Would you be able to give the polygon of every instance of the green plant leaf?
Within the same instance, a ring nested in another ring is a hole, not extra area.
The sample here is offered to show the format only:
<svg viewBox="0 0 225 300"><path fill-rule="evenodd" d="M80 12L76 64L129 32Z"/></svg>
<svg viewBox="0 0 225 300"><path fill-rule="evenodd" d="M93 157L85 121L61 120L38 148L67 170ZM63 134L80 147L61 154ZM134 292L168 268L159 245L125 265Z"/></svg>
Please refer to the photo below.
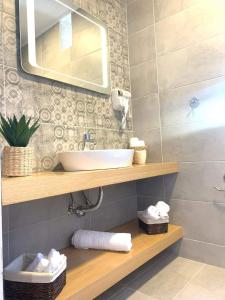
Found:
<svg viewBox="0 0 225 300"><path fill-rule="evenodd" d="M40 125L38 124L39 120L35 121L31 127L30 125L31 121L31 117L27 119L26 119L25 115L22 115L19 120L15 115L12 117L7 117L9 118L5 119L0 112L0 132L10 146L25 147L27 146L32 136L39 127Z"/></svg>

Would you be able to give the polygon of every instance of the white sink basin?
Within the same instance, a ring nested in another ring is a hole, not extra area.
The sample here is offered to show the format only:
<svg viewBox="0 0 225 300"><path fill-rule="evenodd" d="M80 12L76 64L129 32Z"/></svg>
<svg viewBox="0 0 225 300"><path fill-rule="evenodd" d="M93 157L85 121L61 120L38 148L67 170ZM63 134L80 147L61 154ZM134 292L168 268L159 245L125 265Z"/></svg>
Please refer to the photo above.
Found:
<svg viewBox="0 0 225 300"><path fill-rule="evenodd" d="M65 170L66 171L89 170L91 170L117 168L127 167L132 165L134 151L130 149L114 149L110 150L96 150L84 151L64 152L59 154L59 158Z"/></svg>

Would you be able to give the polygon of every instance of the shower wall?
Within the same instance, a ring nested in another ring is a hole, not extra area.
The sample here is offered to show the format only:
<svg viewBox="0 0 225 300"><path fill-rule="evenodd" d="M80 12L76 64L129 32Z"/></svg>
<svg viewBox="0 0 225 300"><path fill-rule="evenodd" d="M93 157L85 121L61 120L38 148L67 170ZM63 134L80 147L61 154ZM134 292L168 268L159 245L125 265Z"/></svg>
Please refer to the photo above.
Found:
<svg viewBox="0 0 225 300"><path fill-rule="evenodd" d="M145 139L148 145L149 161L178 161L180 165L180 174L143 181L137 184L138 192L139 208L143 208L156 201L162 199L168 201L171 206L171 222L183 225L184 229L184 238L178 249L181 256L199 260L225 267L225 237L224 233L225 223L225 192L216 190L213 186L225 187L224 177L225 171L225 20L225 2L221 0L190 0L184 1L174 0L129 0L128 5L128 24L133 104L134 128L138 136ZM191 110L190 103L193 99L197 98L197 107Z"/></svg>

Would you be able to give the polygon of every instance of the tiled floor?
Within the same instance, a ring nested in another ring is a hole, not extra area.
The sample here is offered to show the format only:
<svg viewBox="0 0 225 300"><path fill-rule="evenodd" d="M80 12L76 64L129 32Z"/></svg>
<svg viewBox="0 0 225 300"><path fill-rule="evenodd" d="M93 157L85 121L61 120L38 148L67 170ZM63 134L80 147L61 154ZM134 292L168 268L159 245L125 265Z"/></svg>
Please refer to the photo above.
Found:
<svg viewBox="0 0 225 300"><path fill-rule="evenodd" d="M132 300L225 300L225 269L213 266L187 259L180 257L175 257L172 255L167 253L163 253L149 262L116 285L97 298L96 300L123 300L127 299Z"/></svg>

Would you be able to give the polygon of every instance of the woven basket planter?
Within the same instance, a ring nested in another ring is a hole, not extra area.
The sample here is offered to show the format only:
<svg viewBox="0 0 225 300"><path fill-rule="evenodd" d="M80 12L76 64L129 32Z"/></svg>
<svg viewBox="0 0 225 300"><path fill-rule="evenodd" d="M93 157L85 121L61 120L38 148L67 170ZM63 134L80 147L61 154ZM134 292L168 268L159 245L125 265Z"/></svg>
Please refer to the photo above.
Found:
<svg viewBox="0 0 225 300"><path fill-rule="evenodd" d="M27 176L32 175L33 161L33 152L32 148L28 147L15 147L5 146L3 150L3 176Z"/></svg>

